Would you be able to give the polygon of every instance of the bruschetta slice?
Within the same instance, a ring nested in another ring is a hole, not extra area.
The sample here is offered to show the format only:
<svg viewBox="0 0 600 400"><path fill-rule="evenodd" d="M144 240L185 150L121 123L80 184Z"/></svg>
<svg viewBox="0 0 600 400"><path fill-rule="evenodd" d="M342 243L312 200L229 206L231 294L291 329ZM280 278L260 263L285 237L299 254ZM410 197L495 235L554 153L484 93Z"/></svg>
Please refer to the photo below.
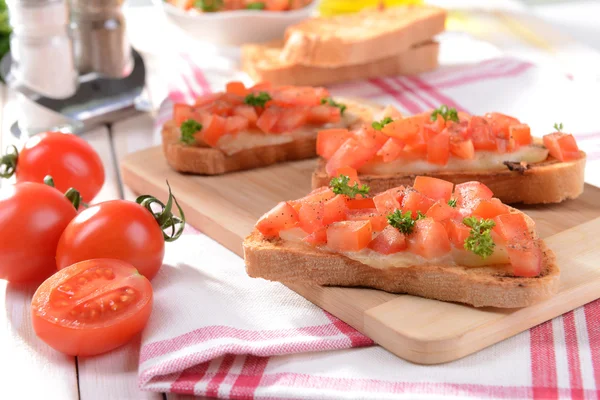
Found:
<svg viewBox="0 0 600 400"><path fill-rule="evenodd" d="M252 234L246 238L243 244L246 269L249 276L284 282L298 282L323 285L371 287L394 293L405 293L445 301L461 302L478 307L487 306L509 308L528 306L554 294L558 290L559 273L554 254L536 234L534 221L525 214L502 203L486 185L476 181L457 184L426 176L417 176L413 187L400 186L372 196L367 186L360 183L350 168L331 181L331 186L316 189L304 198L280 203L259 219Z"/></svg>
<svg viewBox="0 0 600 400"><path fill-rule="evenodd" d="M322 129L352 129L372 119L377 108L341 99L332 99L325 87L273 86L264 82L247 89L241 82L229 82L225 91L201 96L194 105L174 104L173 119L164 125L162 132L164 154L171 167L181 172L212 175L266 166L279 162L297 160L315 157L317 132Z"/></svg>
<svg viewBox="0 0 600 400"><path fill-rule="evenodd" d="M411 185L416 175L432 176L447 180L456 184L475 180L486 184L500 200L506 203L523 203L527 204L556 203L579 196L583 192L586 154L580 151L573 136L562 131L562 126L555 125L556 131L539 139L532 137L529 126L512 117L498 113L489 113L482 116L469 115L444 106L435 110L412 116L404 116L389 106L379 120L355 130L320 130L317 142L317 152L322 158L312 178L313 188L327 185L338 169L349 166L357 170L361 181L377 192L401 185Z"/></svg>

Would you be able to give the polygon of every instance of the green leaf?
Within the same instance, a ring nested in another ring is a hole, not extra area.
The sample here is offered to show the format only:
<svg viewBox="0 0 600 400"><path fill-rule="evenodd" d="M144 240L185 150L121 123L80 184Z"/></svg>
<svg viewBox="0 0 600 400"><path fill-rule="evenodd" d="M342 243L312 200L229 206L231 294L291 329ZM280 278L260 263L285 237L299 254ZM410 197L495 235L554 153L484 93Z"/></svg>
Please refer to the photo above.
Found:
<svg viewBox="0 0 600 400"><path fill-rule="evenodd" d="M455 208L457 205L457 200L455 199L450 199L447 204L452 207Z"/></svg>
<svg viewBox="0 0 600 400"><path fill-rule="evenodd" d="M202 130L202 125L196 121L192 119L188 119L182 123L180 128L181 134L180 141L185 144L190 145L194 144L196 140L195 135L196 133Z"/></svg>
<svg viewBox="0 0 600 400"><path fill-rule="evenodd" d="M345 175L340 175L339 177L333 178L330 182L330 186L335 194L339 194L344 195L350 198L354 198L358 195L367 196L370 190L369 186L365 185L359 186L357 182L352 186L349 185L350 178Z"/></svg>
<svg viewBox="0 0 600 400"><path fill-rule="evenodd" d="M440 116L446 121L450 121L459 122L457 111L455 108L449 108L445 105L441 105L441 106L433 111L431 115L431 119L432 121L436 121L439 115Z"/></svg>
<svg viewBox="0 0 600 400"><path fill-rule="evenodd" d="M563 123L555 123L553 127L554 127L554 129L558 132L562 132L563 128Z"/></svg>
<svg viewBox="0 0 600 400"><path fill-rule="evenodd" d="M261 2L254 2L256 3L251 3L246 6L247 9L256 10L261 10L265 8L265 4Z"/></svg>
<svg viewBox="0 0 600 400"><path fill-rule="evenodd" d="M321 104L328 104L331 106L338 107L340 110L341 115L344 115L344 113L347 108L346 104L338 103L331 98L324 98L322 99L321 100Z"/></svg>
<svg viewBox="0 0 600 400"><path fill-rule="evenodd" d="M391 117L385 117L383 120L379 121L375 121L372 123L372 127L377 130L381 130L384 126L394 121L392 119Z"/></svg>
<svg viewBox="0 0 600 400"><path fill-rule="evenodd" d="M244 100L245 103L252 106L262 107L264 108L266 103L272 99L268 92L259 92L257 93L252 93L247 95Z"/></svg>
<svg viewBox="0 0 600 400"><path fill-rule="evenodd" d="M223 7L223 0L196 0L194 6L195 8L200 9L205 12L213 12L217 11Z"/></svg>
<svg viewBox="0 0 600 400"><path fill-rule="evenodd" d="M465 249L473 252L483 258L485 258L493 254L495 246L495 244L491 236L491 230L495 227L495 222L491 219L479 219L472 216L463 219L463 223L471 228L471 231L468 237L465 241L464 246Z"/></svg>
<svg viewBox="0 0 600 400"><path fill-rule="evenodd" d="M412 211L407 211L403 214L401 210L396 210L395 212L387 216L388 222L391 226L397 229L402 233L406 235L411 234L414 228L416 221L412 217Z"/></svg>

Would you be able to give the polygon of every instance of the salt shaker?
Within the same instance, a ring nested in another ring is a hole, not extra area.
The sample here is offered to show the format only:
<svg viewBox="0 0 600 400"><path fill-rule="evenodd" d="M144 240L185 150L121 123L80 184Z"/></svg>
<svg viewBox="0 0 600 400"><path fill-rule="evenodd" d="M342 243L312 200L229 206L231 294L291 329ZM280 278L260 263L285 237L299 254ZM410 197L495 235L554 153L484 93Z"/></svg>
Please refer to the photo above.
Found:
<svg viewBox="0 0 600 400"><path fill-rule="evenodd" d="M128 76L133 69L133 58L131 54L131 48L125 33L125 20L122 10L123 0L70 0L71 25L71 32L79 74L95 73L107 78L122 78Z"/></svg>
<svg viewBox="0 0 600 400"><path fill-rule="evenodd" d="M7 5L9 9L10 21L13 31L11 38L11 50L12 58L11 75L15 86L24 86L43 96L60 99L69 97L76 92L78 85L78 75L75 65L72 43L69 36L68 11L66 0L7 0Z"/></svg>

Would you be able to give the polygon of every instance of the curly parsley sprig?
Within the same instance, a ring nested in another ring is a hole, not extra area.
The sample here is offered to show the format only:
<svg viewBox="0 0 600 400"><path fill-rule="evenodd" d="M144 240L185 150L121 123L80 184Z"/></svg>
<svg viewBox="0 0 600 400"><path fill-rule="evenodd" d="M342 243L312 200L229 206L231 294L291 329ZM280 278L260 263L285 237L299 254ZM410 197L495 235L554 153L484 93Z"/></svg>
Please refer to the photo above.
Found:
<svg viewBox="0 0 600 400"><path fill-rule="evenodd" d="M180 130L181 132L180 141L185 144L190 145L194 144L196 140L195 137L196 133L202 130L202 126L203 125L192 119L188 119L181 124Z"/></svg>
<svg viewBox="0 0 600 400"><path fill-rule="evenodd" d="M321 104L327 104L334 107L338 107L340 109L340 113L342 116L347 108L347 106L345 104L339 103L335 101L330 97L326 97L321 99Z"/></svg>
<svg viewBox="0 0 600 400"><path fill-rule="evenodd" d="M432 121L436 121L438 117L439 116L441 116L445 121L449 121L459 122L459 119L457 111L455 108L449 108L445 105L441 105L441 106L433 111L431 115L431 119Z"/></svg>
<svg viewBox="0 0 600 400"><path fill-rule="evenodd" d="M248 4L247 4L246 8L252 10L262 10L265 8L265 4L261 2L256 2Z"/></svg>
<svg viewBox="0 0 600 400"><path fill-rule="evenodd" d="M491 236L491 230L495 227L495 222L490 219L480 219L472 216L463 219L463 223L471 228L471 231L468 237L465 241L464 246L465 249L471 251L485 259L487 257L493 254L495 246L495 244Z"/></svg>
<svg viewBox="0 0 600 400"><path fill-rule="evenodd" d="M349 183L350 179L349 176L343 175L339 175L341 176L333 178L330 182L330 186L335 194L339 194L344 195L350 198L354 198L358 195L367 196L370 190L369 186L365 185L361 185L359 186L357 182L351 187Z"/></svg>
<svg viewBox="0 0 600 400"><path fill-rule="evenodd" d="M553 126L556 131L558 132L562 132L563 128L563 123L555 123Z"/></svg>
<svg viewBox="0 0 600 400"><path fill-rule="evenodd" d="M420 212L422 211L417 211L417 218L415 219L412 218L412 211L407 211L403 213L401 210L395 210L394 213L388 215L387 218L389 224L393 227L399 230L403 234L407 235L412 233L416 223L419 220L425 218L425 215Z"/></svg>
<svg viewBox="0 0 600 400"><path fill-rule="evenodd" d="M383 120L379 121L375 121L372 123L372 127L377 130L380 130L385 126L393 121L391 117L385 117Z"/></svg>
<svg viewBox="0 0 600 400"><path fill-rule="evenodd" d="M205 12L213 12L217 11L222 8L224 4L222 0L196 0L194 4L194 7L201 10Z"/></svg>
<svg viewBox="0 0 600 400"><path fill-rule="evenodd" d="M266 103L272 99L268 92L259 92L257 93L252 93L247 95L244 100L244 103L249 104L247 105L262 107L264 108Z"/></svg>
<svg viewBox="0 0 600 400"><path fill-rule="evenodd" d="M454 208L457 206L457 200L455 199L451 199L446 203L450 206Z"/></svg>

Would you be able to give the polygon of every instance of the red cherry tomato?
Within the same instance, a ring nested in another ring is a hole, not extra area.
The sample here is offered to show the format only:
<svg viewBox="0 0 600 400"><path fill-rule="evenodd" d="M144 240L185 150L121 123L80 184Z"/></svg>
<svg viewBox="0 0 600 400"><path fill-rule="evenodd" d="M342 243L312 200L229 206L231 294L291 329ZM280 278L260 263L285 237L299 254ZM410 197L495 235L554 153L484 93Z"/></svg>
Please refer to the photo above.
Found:
<svg viewBox="0 0 600 400"><path fill-rule="evenodd" d="M77 214L76 208L57 190L49 186L39 183L26 182L3 188L0 194L0 271L0 279L5 279L11 282L39 282L53 274L56 270L54 266L57 243L64 229Z"/></svg>
<svg viewBox="0 0 600 400"><path fill-rule="evenodd" d="M75 135L56 132L46 132L32 137L26 143L16 159L16 182L33 182L42 183L47 174L53 177L57 189L64 193L70 188L74 188L80 193L83 200L89 202L97 195L104 183L105 177L102 161L94 149L84 140Z"/></svg>
<svg viewBox="0 0 600 400"><path fill-rule="evenodd" d="M34 294L31 306L33 328L39 338L58 351L73 356L92 356L112 350L126 343L144 328L151 313L153 298L151 283L131 265L122 261L107 259L94 259L75 264L56 273L45 281Z"/></svg>
<svg viewBox="0 0 600 400"><path fill-rule="evenodd" d="M66 227L60 239L56 253L56 264L59 270L78 262L96 258L110 258L125 261L133 265L143 275L149 279L153 278L161 267L164 254L164 240L163 233L153 215L145 208L131 201L115 200L94 205L83 211Z"/></svg>

